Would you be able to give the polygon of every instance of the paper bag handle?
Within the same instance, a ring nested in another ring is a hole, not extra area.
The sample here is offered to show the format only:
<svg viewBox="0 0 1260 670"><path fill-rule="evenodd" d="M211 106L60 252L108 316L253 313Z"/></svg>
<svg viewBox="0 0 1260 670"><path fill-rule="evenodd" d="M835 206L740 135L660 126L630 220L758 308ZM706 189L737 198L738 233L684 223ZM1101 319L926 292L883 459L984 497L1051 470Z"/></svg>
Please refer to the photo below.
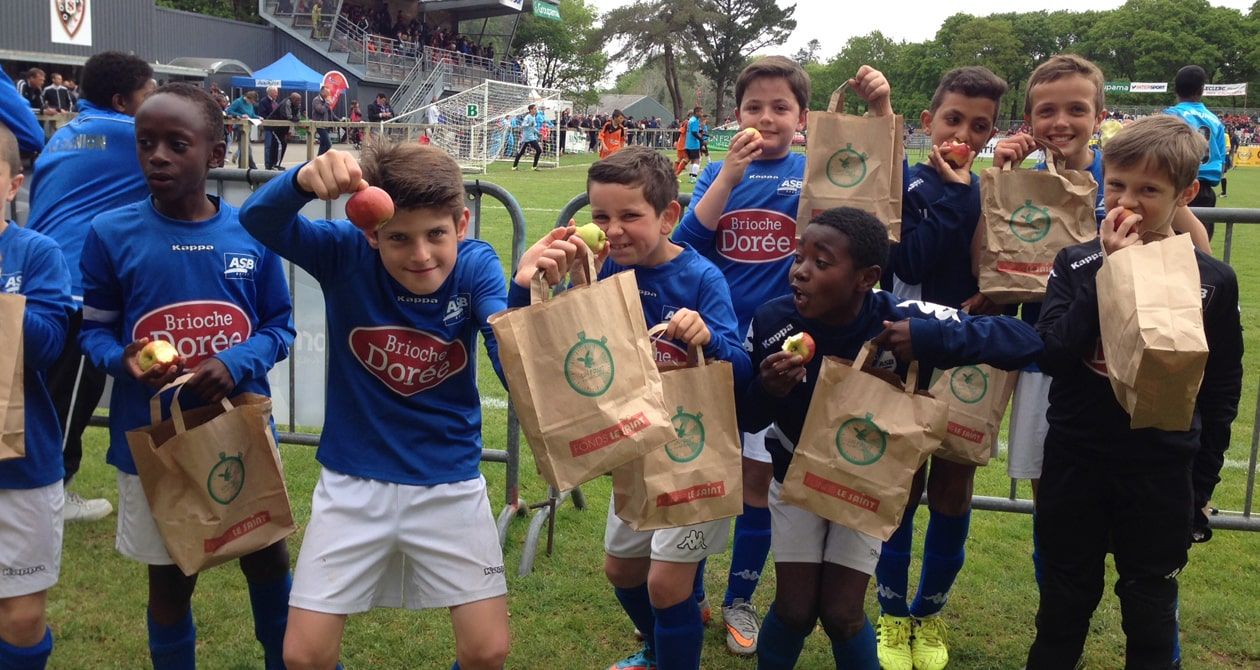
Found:
<svg viewBox="0 0 1260 670"><path fill-rule="evenodd" d="M546 284L545 275L542 271L537 271L531 278L530 288L531 292L531 304L535 304L547 301L552 297L551 287ZM589 254L585 257L585 261L587 268L587 286L597 282L597 268L595 267L594 258Z"/></svg>
<svg viewBox="0 0 1260 670"><path fill-rule="evenodd" d="M1060 148L1041 138L1033 137L1034 142L1045 151L1047 155L1046 166L1047 172L1053 175L1058 176L1056 161L1064 160L1064 156ZM1012 171L1014 167L1013 162L1008 161L1000 168L1004 172Z"/></svg>
<svg viewBox="0 0 1260 670"><path fill-rule="evenodd" d="M168 390L175 388L170 407L172 419L176 434L187 432L180 403L179 396L184 384L193 377L193 373L189 372L183 374L157 391L150 400L150 415L151 425L156 425L161 422L161 396ZM219 402L226 412L234 408L231 402L225 397Z"/></svg>
<svg viewBox="0 0 1260 670"><path fill-rule="evenodd" d="M702 346L691 344L688 349L689 366L694 367L705 367L706 364ZM650 340L655 340L667 330L668 323L660 323L651 327L647 332Z"/></svg>
<svg viewBox="0 0 1260 670"><path fill-rule="evenodd" d="M843 110L845 99L845 91L848 85L847 81L836 88L830 98L827 111L832 112L838 112Z"/></svg>
<svg viewBox="0 0 1260 670"><path fill-rule="evenodd" d="M917 359L910 362L907 372L907 375L903 390L907 395L913 395L918 387L919 381L919 365ZM863 346L858 355L854 360L852 364L853 368L859 370L864 369L870 357L877 348L873 341L867 341Z"/></svg>

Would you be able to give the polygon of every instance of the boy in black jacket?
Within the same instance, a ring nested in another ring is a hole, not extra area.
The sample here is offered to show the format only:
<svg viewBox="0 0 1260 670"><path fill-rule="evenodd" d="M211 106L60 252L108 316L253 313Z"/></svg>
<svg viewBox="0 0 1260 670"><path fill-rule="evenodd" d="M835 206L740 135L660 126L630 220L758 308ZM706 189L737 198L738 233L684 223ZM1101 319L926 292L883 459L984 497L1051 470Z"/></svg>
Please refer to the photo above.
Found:
<svg viewBox="0 0 1260 670"><path fill-rule="evenodd" d="M1198 192L1197 169L1206 144L1190 127L1172 116L1146 117L1125 128L1109 142L1104 159L1105 217L1098 240L1065 248L1056 258L1037 328L1046 343L1040 366L1052 376L1048 427L1035 528L1044 566L1036 638L1029 653L1028 669L1073 667L1081 655L1091 616L1102 594L1105 553L1114 551L1124 629L1127 635L1126 668L1171 668L1176 634L1177 575L1186 563L1195 515L1207 502L1217 481L1241 391L1242 341L1236 276L1229 266L1196 250L1202 290L1204 327L1210 351L1190 430L1130 429L1130 418L1114 397L1102 355L1095 278L1106 254L1171 234L1171 220Z"/></svg>

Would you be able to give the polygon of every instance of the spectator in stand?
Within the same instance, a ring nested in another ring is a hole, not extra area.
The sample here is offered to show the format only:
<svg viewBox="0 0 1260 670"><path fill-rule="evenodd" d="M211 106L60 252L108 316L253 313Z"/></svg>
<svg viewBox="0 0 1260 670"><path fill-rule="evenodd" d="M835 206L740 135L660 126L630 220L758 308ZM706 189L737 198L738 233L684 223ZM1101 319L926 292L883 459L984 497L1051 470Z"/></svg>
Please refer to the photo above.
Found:
<svg viewBox="0 0 1260 670"><path fill-rule="evenodd" d="M355 127L350 129L347 134L348 139L352 144L355 150L360 150L362 141L362 128ZM351 104L349 112L349 119L351 122L358 123L363 121L364 117L358 100L353 100Z"/></svg>
<svg viewBox="0 0 1260 670"><path fill-rule="evenodd" d="M0 67L0 124L8 128L16 137L21 154L35 154L44 148L44 131L39 122L29 112L29 104L17 92L15 85L5 72ZM0 219L6 218L6 214L0 214Z"/></svg>
<svg viewBox="0 0 1260 670"><path fill-rule="evenodd" d="M42 94L45 108L49 110L53 113L69 112L73 110L68 91L63 84L62 75L59 73L52 73L51 78L51 83L42 90Z"/></svg>
<svg viewBox="0 0 1260 670"><path fill-rule="evenodd" d="M383 93L379 93L376 97L374 102L368 105L367 113L369 122L381 122L389 120L393 117L393 112L390 106L388 97Z"/></svg>
<svg viewBox="0 0 1260 670"><path fill-rule="evenodd" d="M250 169L256 169L256 165L253 160L249 142L249 123L247 119L256 119L260 118L256 111L255 106L258 101L258 91L251 90L246 92L231 103L225 111L225 117L232 119L239 119L237 123L233 124L232 137L237 143L238 149L233 161L234 166L240 166L240 155L243 150L248 156L248 165Z"/></svg>
<svg viewBox="0 0 1260 670"><path fill-rule="evenodd" d="M28 103L35 114L47 113L48 109L44 103L42 92L46 76L44 71L36 66L26 71L22 80L18 82L17 87L19 93Z"/></svg>
<svg viewBox="0 0 1260 670"><path fill-rule="evenodd" d="M69 111L73 111L77 108L77 104L79 97L78 86L74 79L65 79L64 83L70 102L70 106Z"/></svg>
<svg viewBox="0 0 1260 670"><path fill-rule="evenodd" d="M300 93L293 92L273 110L268 119L275 121L287 121L291 124L295 125L300 122L300 116L302 108L302 97ZM275 128L274 132L278 142L278 152L276 158L276 169L283 169L283 162L292 126L280 126Z"/></svg>
<svg viewBox="0 0 1260 670"><path fill-rule="evenodd" d="M279 141L274 128L265 125L263 129L265 169L269 170L278 169ZM278 99L280 89L276 86L267 86L266 93L256 110L260 118L269 120L279 104Z"/></svg>
<svg viewBox="0 0 1260 670"><path fill-rule="evenodd" d="M338 120L332 107L330 90L326 87L321 87L318 95L311 104L310 120L320 122L329 122ZM328 127L317 128L317 134L319 145L318 155L322 155L332 148Z"/></svg>

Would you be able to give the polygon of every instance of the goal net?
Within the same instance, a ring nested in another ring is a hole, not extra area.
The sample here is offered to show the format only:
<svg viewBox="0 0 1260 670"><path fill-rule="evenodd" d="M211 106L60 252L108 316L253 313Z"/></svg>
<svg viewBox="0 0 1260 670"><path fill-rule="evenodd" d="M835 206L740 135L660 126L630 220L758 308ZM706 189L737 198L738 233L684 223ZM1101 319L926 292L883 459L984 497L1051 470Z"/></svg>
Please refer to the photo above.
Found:
<svg viewBox="0 0 1260 670"><path fill-rule="evenodd" d="M525 115L530 104L534 104L539 115L539 144L543 151L539 167L557 167L559 163L558 130L560 112L564 109L559 91L488 80L479 85L432 103L433 110L423 108L411 122L435 124L427 132L430 142L451 154L466 172L484 173L489 163L498 160L512 160L522 145L521 132L521 118ZM532 149L522 159L532 165Z"/></svg>

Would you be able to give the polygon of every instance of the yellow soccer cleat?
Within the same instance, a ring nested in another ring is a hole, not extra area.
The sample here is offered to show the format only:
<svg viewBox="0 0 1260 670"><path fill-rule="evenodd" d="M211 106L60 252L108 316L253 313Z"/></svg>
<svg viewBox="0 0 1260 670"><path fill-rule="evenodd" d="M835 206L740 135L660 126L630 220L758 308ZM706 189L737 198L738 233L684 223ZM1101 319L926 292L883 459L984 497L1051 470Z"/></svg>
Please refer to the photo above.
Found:
<svg viewBox="0 0 1260 670"><path fill-rule="evenodd" d="M899 617L886 614L881 614L878 620L876 631L877 641L877 653L881 670L913 670L912 654L910 643L912 623L910 617Z"/></svg>
<svg viewBox="0 0 1260 670"><path fill-rule="evenodd" d="M948 665L949 657L948 650L945 643L946 631L946 626L943 620L939 615L914 620L913 635L911 642L911 652L914 670L942 670Z"/></svg>

